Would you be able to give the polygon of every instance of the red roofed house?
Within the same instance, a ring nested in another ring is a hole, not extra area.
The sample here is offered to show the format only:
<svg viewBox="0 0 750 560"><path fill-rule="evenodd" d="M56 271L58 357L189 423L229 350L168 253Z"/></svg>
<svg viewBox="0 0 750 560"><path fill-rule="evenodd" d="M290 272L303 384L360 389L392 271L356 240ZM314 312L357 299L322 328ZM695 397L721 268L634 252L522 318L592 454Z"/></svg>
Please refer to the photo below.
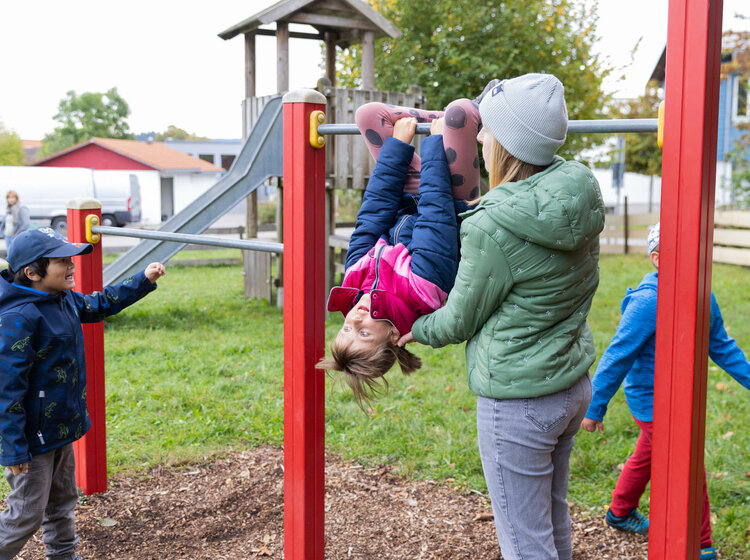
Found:
<svg viewBox="0 0 750 560"><path fill-rule="evenodd" d="M126 170L135 172L141 186L142 212L142 223L158 223L178 212L212 186L224 170L208 162L173 149L161 142L142 142L131 140L105 138L92 138L35 162L33 166L58 167L79 167L101 170Z"/></svg>

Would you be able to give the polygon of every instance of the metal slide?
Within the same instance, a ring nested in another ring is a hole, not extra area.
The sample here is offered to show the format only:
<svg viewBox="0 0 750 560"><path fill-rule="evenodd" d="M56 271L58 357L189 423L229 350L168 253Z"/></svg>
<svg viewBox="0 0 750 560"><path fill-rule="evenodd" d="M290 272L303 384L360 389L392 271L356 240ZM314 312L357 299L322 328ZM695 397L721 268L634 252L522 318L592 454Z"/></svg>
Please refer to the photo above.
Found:
<svg viewBox="0 0 750 560"><path fill-rule="evenodd" d="M226 174L213 185L210 189L164 223L158 231L179 233L200 234L219 218L234 207L269 178L283 176L282 121L282 100L280 95L270 100L264 106L241 151ZM103 270L103 285L109 285L145 268L150 263L156 261L165 262L183 248L185 244L152 240L143 240Z"/></svg>

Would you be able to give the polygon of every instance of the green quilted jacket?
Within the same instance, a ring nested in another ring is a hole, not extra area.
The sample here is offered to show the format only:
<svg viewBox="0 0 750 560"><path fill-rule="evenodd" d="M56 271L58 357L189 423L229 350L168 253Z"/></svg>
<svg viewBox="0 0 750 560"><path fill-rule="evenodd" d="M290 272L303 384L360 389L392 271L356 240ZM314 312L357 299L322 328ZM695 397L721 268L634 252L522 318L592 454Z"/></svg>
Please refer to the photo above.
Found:
<svg viewBox="0 0 750 560"><path fill-rule="evenodd" d="M604 225L604 207L598 183L590 170L582 164L556 157L548 168L526 180L498 186L485 195L477 206L465 214L461 229L461 258L455 284L443 308L417 319L412 331L416 341L436 347L467 341L466 362L470 389L478 395L495 398L530 398L554 393L568 388L586 373L596 358L593 337L586 320L598 282L599 235Z"/></svg>

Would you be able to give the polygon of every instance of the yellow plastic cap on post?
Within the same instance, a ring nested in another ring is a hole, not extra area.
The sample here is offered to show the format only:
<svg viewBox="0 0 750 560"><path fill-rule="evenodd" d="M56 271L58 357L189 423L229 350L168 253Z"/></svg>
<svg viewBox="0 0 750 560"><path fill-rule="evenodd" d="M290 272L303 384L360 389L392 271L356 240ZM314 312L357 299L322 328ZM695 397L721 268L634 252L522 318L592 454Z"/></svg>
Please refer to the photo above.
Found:
<svg viewBox="0 0 750 560"><path fill-rule="evenodd" d="M100 225L100 221L98 216L94 214L86 215L85 222L85 237L87 242L94 244L99 243L101 238L100 234L92 232L91 227Z"/></svg>
<svg viewBox="0 0 750 560"><path fill-rule="evenodd" d="M660 149L663 147L664 125L664 101L661 101L658 108L658 121L657 140L658 146Z"/></svg>
<svg viewBox="0 0 750 560"><path fill-rule="evenodd" d="M325 146L325 138L323 135L319 134L317 129L319 124L325 124L326 120L325 112L318 110L310 112L310 136L309 140L312 147L317 148L321 148Z"/></svg>

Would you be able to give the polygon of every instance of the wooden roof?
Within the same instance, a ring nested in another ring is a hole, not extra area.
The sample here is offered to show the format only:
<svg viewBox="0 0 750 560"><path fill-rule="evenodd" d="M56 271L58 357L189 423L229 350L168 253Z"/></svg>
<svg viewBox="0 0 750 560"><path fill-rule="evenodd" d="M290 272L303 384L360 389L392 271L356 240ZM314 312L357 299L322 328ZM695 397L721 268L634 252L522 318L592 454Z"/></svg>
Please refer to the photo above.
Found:
<svg viewBox="0 0 750 560"><path fill-rule="evenodd" d="M95 137L34 162L35 165L54 159L92 144L99 146L160 171L219 172L223 169L213 164L173 149L162 142L155 142L149 143L132 140Z"/></svg>
<svg viewBox="0 0 750 560"><path fill-rule="evenodd" d="M340 46L361 42L362 31L373 31L375 38L387 36L394 38L401 34L400 30L363 1L359 0L282 0L218 34L222 39L227 40L241 33L276 34L271 30L259 27L280 21L313 26L320 36L309 33L300 33L290 32L290 37L298 37L322 40L324 32L332 32L337 34L336 44Z"/></svg>
<svg viewBox="0 0 750 560"><path fill-rule="evenodd" d="M650 77L648 82L655 81L663 85L665 81L666 54L666 47L665 47Z"/></svg>

